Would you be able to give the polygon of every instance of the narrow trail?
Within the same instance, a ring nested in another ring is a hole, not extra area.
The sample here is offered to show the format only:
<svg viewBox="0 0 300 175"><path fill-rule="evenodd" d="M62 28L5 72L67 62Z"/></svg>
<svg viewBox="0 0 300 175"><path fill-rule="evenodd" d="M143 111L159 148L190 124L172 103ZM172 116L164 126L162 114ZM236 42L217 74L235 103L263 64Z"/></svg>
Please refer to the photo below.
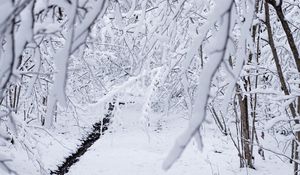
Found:
<svg viewBox="0 0 300 175"><path fill-rule="evenodd" d="M110 124L110 120L113 116L113 111L115 107L115 101L111 103L109 103L109 107L107 112L102 120L94 124L92 132L83 140L81 144L74 153L67 157L62 164L58 166L56 170L50 172L51 175L62 175L67 174L69 170L71 166L72 166L77 162L78 162L80 157L86 153L88 149L89 148L99 139L101 135L103 135L106 130L108 129L108 125Z"/></svg>

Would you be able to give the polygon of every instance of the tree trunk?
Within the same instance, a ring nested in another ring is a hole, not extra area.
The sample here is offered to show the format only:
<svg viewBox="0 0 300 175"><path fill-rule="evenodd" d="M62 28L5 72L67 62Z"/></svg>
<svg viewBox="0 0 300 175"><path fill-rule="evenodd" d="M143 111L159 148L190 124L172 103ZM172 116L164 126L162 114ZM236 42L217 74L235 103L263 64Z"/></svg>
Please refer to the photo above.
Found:
<svg viewBox="0 0 300 175"><path fill-rule="evenodd" d="M246 161L244 166L246 166L250 168L254 168L252 160L252 156L250 146L250 129L249 125L248 106L248 97L246 96L243 97L241 94L242 93L237 93L240 108L241 124L241 135L242 151L244 160ZM237 84L238 90L240 92L241 92L241 87L238 85Z"/></svg>
<svg viewBox="0 0 300 175"><path fill-rule="evenodd" d="M266 22L265 22L267 29L269 42L275 62L280 81L282 90L283 90L285 95L289 95L290 94L286 84L280 64L279 59L276 48L274 42L270 20L269 11L269 7L268 3L270 3L270 0L267 0L269 1L265 3L265 10ZM297 56L299 57L299 54L297 52L293 51L293 45L294 41L289 28L286 21L283 19L281 19L282 24L285 29L289 43L293 52L294 57ZM300 140L300 132L296 132L295 135L295 140L297 141L293 141L292 148L292 157L296 160L300 159L299 158L299 154L298 149L299 146L297 142L298 141ZM275 6L271 3L275 8L278 16L280 17L278 18L284 18L282 11L281 6ZM289 107L293 117L294 119L297 115L296 110L293 104L291 103L290 102ZM298 163L294 160L294 175L299 175L299 167ZM299 58L295 59L295 60L298 71L299 73L300 71L300 62ZM295 124L299 124L299 120L295 120ZM299 107L300 103L298 98L298 109L300 109Z"/></svg>

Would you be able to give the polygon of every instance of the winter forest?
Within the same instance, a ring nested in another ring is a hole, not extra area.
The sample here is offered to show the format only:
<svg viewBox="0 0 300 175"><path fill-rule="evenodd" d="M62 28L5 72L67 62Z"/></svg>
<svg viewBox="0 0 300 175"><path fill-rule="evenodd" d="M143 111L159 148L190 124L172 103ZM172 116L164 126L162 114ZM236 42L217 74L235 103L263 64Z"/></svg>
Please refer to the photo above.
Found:
<svg viewBox="0 0 300 175"><path fill-rule="evenodd" d="M300 0L0 0L0 175L7 175L198 175L300 175Z"/></svg>

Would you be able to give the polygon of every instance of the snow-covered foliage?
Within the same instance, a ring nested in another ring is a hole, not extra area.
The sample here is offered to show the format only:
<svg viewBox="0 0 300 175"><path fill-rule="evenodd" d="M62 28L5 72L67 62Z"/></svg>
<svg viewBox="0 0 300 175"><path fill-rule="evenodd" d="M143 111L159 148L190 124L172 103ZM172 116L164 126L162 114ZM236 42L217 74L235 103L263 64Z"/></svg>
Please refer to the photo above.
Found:
<svg viewBox="0 0 300 175"><path fill-rule="evenodd" d="M139 125L149 138L153 127L157 130L167 127L169 119L177 112L183 113L188 124L176 140L162 164L164 170L170 169L190 144L195 142L200 151L207 144L203 141L202 124L213 120L223 134L231 140L240 160L240 166L255 167L251 158L257 156L256 151L264 159L264 151L270 151L280 156L284 162L288 159L295 163L296 171L299 160L297 147L300 139L298 118L300 111L299 84L300 60L299 62L299 2L290 0L165 0L23 0L7 1L0 4L0 40L2 44L0 50L0 164L2 172L17 173L21 170L13 167L27 156L37 173L49 174L43 144L52 146L52 141L65 148L65 154L75 147L73 142L66 146L57 138L78 137L85 135L92 123L102 118L109 102L114 101L116 105L112 128L122 127L122 119L117 117L128 104L140 106L140 114L134 123ZM269 141L273 143L274 139L279 141L277 146L270 146ZM41 141L42 137L49 138Z"/></svg>

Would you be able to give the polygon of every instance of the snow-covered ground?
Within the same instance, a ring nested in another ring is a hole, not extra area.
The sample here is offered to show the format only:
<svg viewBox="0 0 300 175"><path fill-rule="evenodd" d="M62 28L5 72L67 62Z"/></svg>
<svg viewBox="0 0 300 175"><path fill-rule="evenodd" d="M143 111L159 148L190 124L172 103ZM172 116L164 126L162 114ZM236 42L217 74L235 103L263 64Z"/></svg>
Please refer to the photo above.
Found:
<svg viewBox="0 0 300 175"><path fill-rule="evenodd" d="M292 168L290 164L284 163L275 155L267 152L265 154L267 160L262 160L258 155L255 160L256 170L246 169L240 169L237 152L234 147L229 137L223 136L214 128L214 124L208 124L201 129L204 137L204 148L202 152L197 149L195 143L191 142L181 157L173 166L170 170L166 172L162 170L162 163L176 138L187 125L187 121L182 114L172 114L166 118L156 115L150 115L154 119L150 128L146 130L140 125L141 112L141 106L137 105L133 105L119 111L116 115L114 121L109 131L94 144L84 156L80 158L80 161L71 168L68 175L201 175L238 175L242 174L257 175L275 175L292 174ZM161 120L161 128L155 121Z"/></svg>
<svg viewBox="0 0 300 175"><path fill-rule="evenodd" d="M162 170L162 163L165 159L173 144L178 135L187 127L188 120L183 112L170 113L167 117L163 115L149 113L151 123L149 127L143 127L142 123L143 119L142 114L142 99L139 100L135 99L135 103L130 104L117 108L113 121L109 128L105 133L80 159L76 164L71 167L68 175L201 175L288 175L292 175L292 165L287 160L272 153L265 151L265 160L256 154L255 159L255 164L256 170L243 168L239 169L239 161L237 152L229 136L222 135L213 123L207 124L200 129L203 135L204 147L202 152L198 150L194 140L190 143L179 160L173 166L170 170L166 172ZM57 165L61 164L67 156L74 152L80 143L80 139L89 133L92 125L101 119L100 118L107 111L102 107L97 108L93 107L77 120L69 114L59 117L60 123L55 126L56 130L48 131L42 127L34 126L30 126L33 130L31 131L32 139L21 141L26 144L26 147L22 146L21 142L16 142L15 147L23 147L23 149L11 149L13 161L7 163L22 175L48 175L51 170L56 170ZM268 148L276 149L280 143L274 139L262 144ZM3 172L0 167L0 175L5 175L8 173ZM20 150L14 152L12 150Z"/></svg>

